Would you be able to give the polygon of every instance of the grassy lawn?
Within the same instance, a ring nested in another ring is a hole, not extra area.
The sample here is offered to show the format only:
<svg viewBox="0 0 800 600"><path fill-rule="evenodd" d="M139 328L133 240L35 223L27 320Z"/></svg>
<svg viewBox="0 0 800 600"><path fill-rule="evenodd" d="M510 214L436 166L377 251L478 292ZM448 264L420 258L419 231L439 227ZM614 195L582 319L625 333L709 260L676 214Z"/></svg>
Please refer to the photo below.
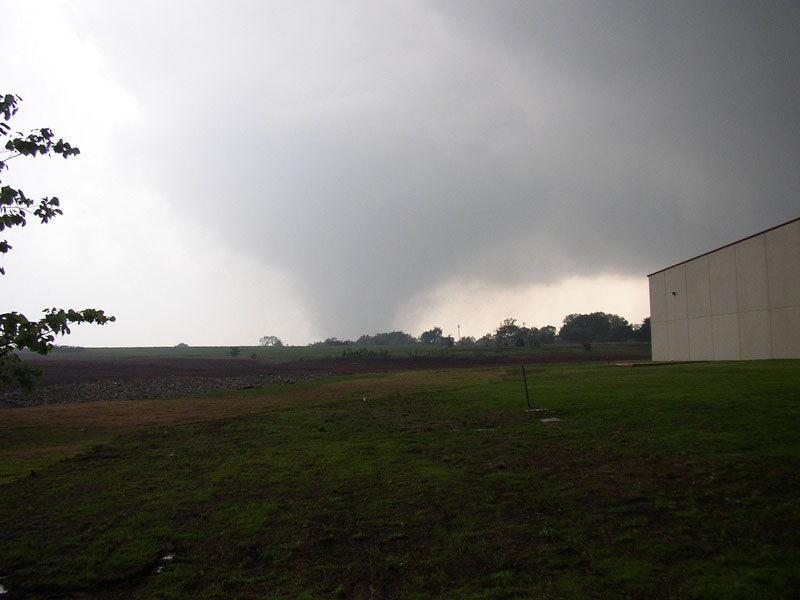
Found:
<svg viewBox="0 0 800 600"><path fill-rule="evenodd" d="M206 398L89 404L0 412L0 470L8 481L0 487L0 581L11 598L272 598L276 599L367 598L791 598L800 596L800 361L758 361L627 368L599 364L530 366L527 371L532 404L547 411L527 412L521 370L502 368L413 372L342 378Z"/></svg>

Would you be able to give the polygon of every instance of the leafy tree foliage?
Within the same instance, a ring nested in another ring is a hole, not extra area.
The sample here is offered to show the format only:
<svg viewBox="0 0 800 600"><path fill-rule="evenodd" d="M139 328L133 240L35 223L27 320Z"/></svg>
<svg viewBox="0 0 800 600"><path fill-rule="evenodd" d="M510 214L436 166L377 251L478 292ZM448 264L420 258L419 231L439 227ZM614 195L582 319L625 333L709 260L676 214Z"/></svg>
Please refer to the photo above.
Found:
<svg viewBox="0 0 800 600"><path fill-rule="evenodd" d="M633 326L633 338L638 341L647 342L651 342L651 326L650 317L646 317L641 324Z"/></svg>
<svg viewBox="0 0 800 600"><path fill-rule="evenodd" d="M633 338L633 330L630 324L623 318L617 315L598 312L588 314L571 314L565 317L558 335L565 341L589 343L594 342L625 341Z"/></svg>
<svg viewBox="0 0 800 600"><path fill-rule="evenodd" d="M495 332L495 337L498 347L502 346L507 347L514 341L520 329L516 324L516 319L512 318L508 318L502 322Z"/></svg>
<svg viewBox="0 0 800 600"><path fill-rule="evenodd" d="M553 343L557 334L557 330L555 326L551 325L548 325L541 328L535 330L534 336L534 340L535 344L544 344Z"/></svg>
<svg viewBox="0 0 800 600"><path fill-rule="evenodd" d="M443 336L443 330L439 327L435 327L432 329L424 332L420 335L419 342L425 345L435 345L451 347L456 343L452 336Z"/></svg>
<svg viewBox="0 0 800 600"><path fill-rule="evenodd" d="M351 345L354 343L350 340L340 340L335 337L328 337L324 341L320 341L309 344L311 346L342 346Z"/></svg>
<svg viewBox="0 0 800 600"><path fill-rule="evenodd" d="M546 326L540 329L535 327L519 327L516 323L516 319L510 318L504 320L495 332L494 337L498 347L538 347L544 343L550 343L554 342L556 334L556 328L551 325Z"/></svg>
<svg viewBox="0 0 800 600"><path fill-rule="evenodd" d="M356 340L356 344L361 345L412 345L417 342L416 338L402 331L391 331L393 332L378 333L372 336L368 335L363 335Z"/></svg>
<svg viewBox="0 0 800 600"><path fill-rule="evenodd" d="M55 336L69 334L71 324L88 323L104 324L115 319L96 309L72 310L51 308L43 311L44 315L41 319L31 321L23 314L16 312L0 314L0 385L9 385L15 382L30 390L39 371L21 363L18 351L26 349L45 355L54 349ZM27 135L12 131L8 123L17 112L21 98L12 94L5 94L0 101L0 114L5 122L0 122L0 138L8 138L0 155L0 177L8 167L8 161L21 156L33 157L59 155L65 158L79 154L80 150L62 139L57 140L49 128L36 129ZM20 189L3 184L0 188L0 232L15 227L25 227L30 216L38 218L43 225L62 213L58 197L42 198L37 202L30 198ZM0 242L0 254L5 254L13 247L3 238ZM5 270L0 267L0 275L5 275Z"/></svg>
<svg viewBox="0 0 800 600"><path fill-rule="evenodd" d="M515 346L520 347L531 347L536 345L535 335L538 330L535 327L531 328L523 326L517 331L513 341Z"/></svg>
<svg viewBox="0 0 800 600"><path fill-rule="evenodd" d="M420 343L428 345L436 345L440 343L442 336L443 330L439 327L435 327L430 330L423 332L420 336Z"/></svg>
<svg viewBox="0 0 800 600"><path fill-rule="evenodd" d="M476 345L484 347L489 347L495 343L495 336L491 333L487 333L476 341Z"/></svg>
<svg viewBox="0 0 800 600"><path fill-rule="evenodd" d="M260 338L259 342L261 346L272 347L282 347L283 345L282 341L278 337L274 336L265 336Z"/></svg>
<svg viewBox="0 0 800 600"><path fill-rule="evenodd" d="M472 336L464 336L457 341L455 345L460 348L470 348L476 346L476 338Z"/></svg>

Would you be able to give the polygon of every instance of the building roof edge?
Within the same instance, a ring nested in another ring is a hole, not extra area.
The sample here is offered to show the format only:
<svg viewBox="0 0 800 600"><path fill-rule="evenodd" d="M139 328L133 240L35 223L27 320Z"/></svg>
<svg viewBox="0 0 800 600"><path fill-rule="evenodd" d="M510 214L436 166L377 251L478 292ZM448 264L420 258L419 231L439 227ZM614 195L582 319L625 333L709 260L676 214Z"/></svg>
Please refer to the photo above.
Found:
<svg viewBox="0 0 800 600"><path fill-rule="evenodd" d="M766 229L732 242L685 260L663 268L647 275L649 277L670 269L684 264L701 257L705 256L747 240L758 236L787 225L796 221L800 221L800 217L798 217L785 222Z"/></svg>

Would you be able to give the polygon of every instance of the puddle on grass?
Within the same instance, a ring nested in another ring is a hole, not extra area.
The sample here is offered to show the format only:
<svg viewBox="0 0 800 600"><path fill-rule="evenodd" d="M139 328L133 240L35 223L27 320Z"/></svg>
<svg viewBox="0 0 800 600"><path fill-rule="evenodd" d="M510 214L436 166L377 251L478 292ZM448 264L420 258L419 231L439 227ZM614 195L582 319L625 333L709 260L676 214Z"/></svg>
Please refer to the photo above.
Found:
<svg viewBox="0 0 800 600"><path fill-rule="evenodd" d="M551 417L547 418L539 419L541 423L547 423L558 422L562 420L560 418L552 417Z"/></svg>
<svg viewBox="0 0 800 600"><path fill-rule="evenodd" d="M170 553L166 553L159 556L157 567L156 565L155 573L159 573L163 572L165 568L169 565L170 562L174 560L174 554Z"/></svg>
<svg viewBox="0 0 800 600"><path fill-rule="evenodd" d="M527 409L526 412L541 412L553 410L554 409L548 408L529 408L531 409Z"/></svg>

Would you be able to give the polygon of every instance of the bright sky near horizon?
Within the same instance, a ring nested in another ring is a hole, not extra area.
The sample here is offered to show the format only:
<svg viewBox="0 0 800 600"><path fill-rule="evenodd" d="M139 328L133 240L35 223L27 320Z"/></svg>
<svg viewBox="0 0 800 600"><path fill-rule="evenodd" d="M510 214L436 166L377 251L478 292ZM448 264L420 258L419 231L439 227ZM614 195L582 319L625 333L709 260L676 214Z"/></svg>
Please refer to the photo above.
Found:
<svg viewBox="0 0 800 600"><path fill-rule="evenodd" d="M119 320L104 327L80 326L59 343L89 346L255 345L262 335L276 335L290 345L401 329L414 335L438 325L448 334L482 336L510 316L531 326L557 325L569 313L605 311L637 323L650 314L646 274L800 216L800 43L800 3L711 0L705 2L408 0L176 1L41 0L1 3L0 16L3 49L2 92L24 98L12 127L18 131L47 126L82 150L77 158L14 159L1 180L35 197L58 195L66 213L49 224L7 232L13 250L0 259L0 312L16 310L35 318L44 307L103 308Z"/></svg>

